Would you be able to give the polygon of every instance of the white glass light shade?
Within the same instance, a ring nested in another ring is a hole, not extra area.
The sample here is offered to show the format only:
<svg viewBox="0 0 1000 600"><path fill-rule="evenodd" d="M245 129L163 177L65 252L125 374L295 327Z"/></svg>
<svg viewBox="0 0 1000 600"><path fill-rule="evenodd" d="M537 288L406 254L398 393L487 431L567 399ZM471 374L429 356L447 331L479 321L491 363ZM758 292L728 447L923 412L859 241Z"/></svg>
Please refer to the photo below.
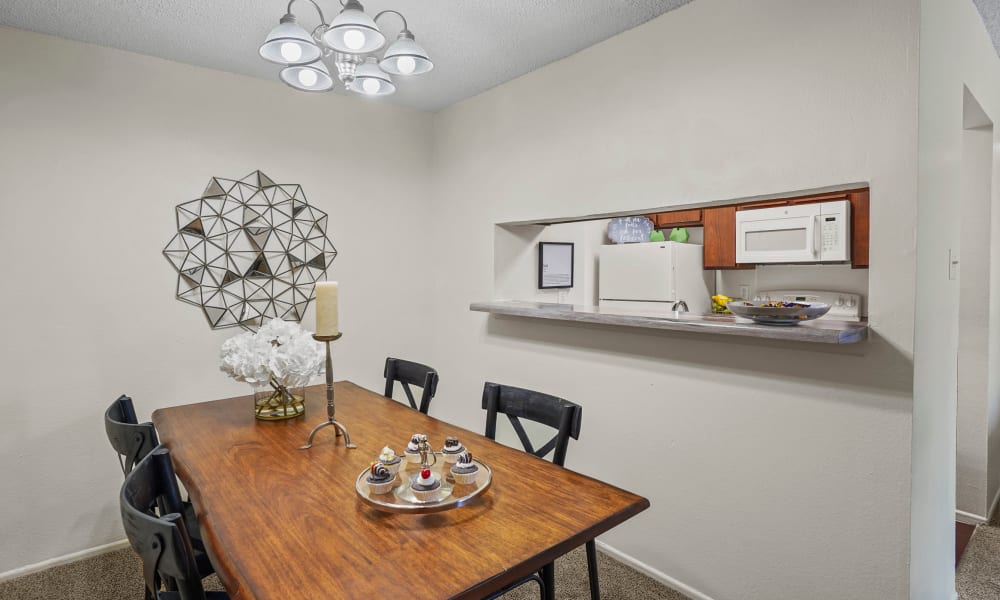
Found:
<svg viewBox="0 0 1000 600"><path fill-rule="evenodd" d="M323 61L317 61L312 64L289 66L281 70L279 77L284 83L298 90L319 92L331 90L335 83Z"/></svg>
<svg viewBox="0 0 1000 600"><path fill-rule="evenodd" d="M287 21L283 22L273 28L260 48L259 53L261 57L270 62L287 66L309 64L319 59L321 55L321 50L306 30L293 21Z"/></svg>
<svg viewBox="0 0 1000 600"><path fill-rule="evenodd" d="M386 49L384 56L379 65L382 70L393 75L417 75L425 73L433 69L433 64L428 57L426 51L412 39L402 35Z"/></svg>
<svg viewBox="0 0 1000 600"><path fill-rule="evenodd" d="M369 57L366 62L356 68L355 79L351 82L350 87L352 91L366 95L375 96L389 95L395 92L396 88L395 84L392 82L391 77L380 69L374 57Z"/></svg>
<svg viewBox="0 0 1000 600"><path fill-rule="evenodd" d="M355 2L348 2L346 6L337 17L333 19L328 30L323 35L323 39L326 44L340 52L355 54L364 54L376 51L382 47L386 40L373 19L363 12L360 5Z"/></svg>

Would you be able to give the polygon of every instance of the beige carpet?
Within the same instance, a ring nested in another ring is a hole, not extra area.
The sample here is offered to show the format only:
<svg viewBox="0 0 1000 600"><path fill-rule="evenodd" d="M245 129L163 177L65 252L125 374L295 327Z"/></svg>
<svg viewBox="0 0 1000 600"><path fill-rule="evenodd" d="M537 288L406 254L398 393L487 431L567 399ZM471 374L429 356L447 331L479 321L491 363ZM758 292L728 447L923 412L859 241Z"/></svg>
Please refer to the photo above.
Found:
<svg viewBox="0 0 1000 600"><path fill-rule="evenodd" d="M140 562L130 549L125 549L0 583L0 600L140 600L144 597ZM956 584L960 600L1000 600L1000 523L979 526L971 539L957 571ZM606 600L688 600L685 596L661 585L627 566L599 552L599 563L602 598ZM556 562L556 587L558 600L589 600L585 553L581 547ZM534 600L538 598L535 584L527 585L506 595L504 600ZM214 576L205 580L207 590L223 590L218 580Z"/></svg>
<svg viewBox="0 0 1000 600"><path fill-rule="evenodd" d="M956 586L960 600L1000 600L1000 528L995 520L989 524L977 527L961 559L956 576Z"/></svg>
<svg viewBox="0 0 1000 600"><path fill-rule="evenodd" d="M0 583L0 600L140 600L144 597L140 560L129 548ZM602 600L686 600L686 597L662 585L601 553L598 552ZM588 600L589 596L585 551L581 547L556 562L556 587L558 600ZM538 600L537 585L529 583L503 596L507 600ZM216 576L205 579L206 590L223 590Z"/></svg>

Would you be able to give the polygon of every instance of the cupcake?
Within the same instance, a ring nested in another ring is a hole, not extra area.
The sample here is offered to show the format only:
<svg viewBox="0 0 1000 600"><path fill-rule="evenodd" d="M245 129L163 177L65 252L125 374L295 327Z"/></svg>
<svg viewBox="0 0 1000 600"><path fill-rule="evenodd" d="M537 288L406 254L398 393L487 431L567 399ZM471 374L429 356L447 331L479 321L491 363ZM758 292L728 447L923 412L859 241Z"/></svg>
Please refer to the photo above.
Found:
<svg viewBox="0 0 1000 600"><path fill-rule="evenodd" d="M464 452L457 456L457 463L451 468L451 472L457 484L465 485L474 483L479 473L479 468L472 458L472 454L468 452Z"/></svg>
<svg viewBox="0 0 1000 600"><path fill-rule="evenodd" d="M387 446L382 449L380 454L378 457L378 462L380 462L394 475L398 472L403 458L399 456L389 447Z"/></svg>
<svg viewBox="0 0 1000 600"><path fill-rule="evenodd" d="M419 450L422 439L427 439L423 434L414 434L411 438L410 442L408 443L404 453L408 463L420 464L421 460Z"/></svg>
<svg viewBox="0 0 1000 600"><path fill-rule="evenodd" d="M451 464L455 463L458 456L466 450L457 437L447 437L444 442L444 446L442 450L442 454L446 463Z"/></svg>
<svg viewBox="0 0 1000 600"><path fill-rule="evenodd" d="M441 488L441 483L429 468L421 469L419 476L414 478L411 484L411 489L414 495L418 500L425 501L436 499L440 492Z"/></svg>
<svg viewBox="0 0 1000 600"><path fill-rule="evenodd" d="M371 494L384 494L389 492L392 488L395 481L395 476L386 466L379 462L376 462L371 465L368 476L366 478Z"/></svg>

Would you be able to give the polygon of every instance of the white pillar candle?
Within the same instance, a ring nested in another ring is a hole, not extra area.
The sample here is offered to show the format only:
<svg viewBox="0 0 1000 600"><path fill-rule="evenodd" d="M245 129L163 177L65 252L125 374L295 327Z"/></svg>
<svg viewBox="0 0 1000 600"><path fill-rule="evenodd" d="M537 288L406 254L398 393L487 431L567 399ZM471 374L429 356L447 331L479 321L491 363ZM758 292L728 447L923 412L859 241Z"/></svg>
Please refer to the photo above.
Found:
<svg viewBox="0 0 1000 600"><path fill-rule="evenodd" d="M339 334L338 309L338 301L339 291L338 282L317 282L315 287L316 297L316 334L322 336L334 336Z"/></svg>

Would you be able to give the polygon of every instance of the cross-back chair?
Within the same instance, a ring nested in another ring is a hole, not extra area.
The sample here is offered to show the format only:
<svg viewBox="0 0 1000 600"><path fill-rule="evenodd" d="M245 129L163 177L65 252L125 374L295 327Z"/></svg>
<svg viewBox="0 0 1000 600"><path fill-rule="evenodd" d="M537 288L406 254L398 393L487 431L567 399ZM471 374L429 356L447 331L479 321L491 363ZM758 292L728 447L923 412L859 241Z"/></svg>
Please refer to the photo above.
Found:
<svg viewBox="0 0 1000 600"><path fill-rule="evenodd" d="M133 401L129 396L122 394L105 411L105 423L108 439L118 456L123 474L127 477L136 465L158 446L158 437L152 422L138 423ZM185 525L195 550L197 563L202 576L207 576L213 573L214 569L207 557L196 515L192 504L188 501L182 501L179 509L185 520Z"/></svg>
<svg viewBox="0 0 1000 600"><path fill-rule="evenodd" d="M582 407L565 399L531 390L489 382L485 382L481 407L487 411L485 436L496 440L498 414L505 414L526 452L544 458L551 453L554 464L564 467L569 439L579 439L582 417ZM600 596L596 555L596 545L594 539L586 542L589 581L592 600L599 600ZM522 419L542 424L556 430L552 438L536 448L523 425ZM542 598L546 597L545 588L553 585L553 569L551 563L541 570L544 586L541 581ZM533 579L528 577L515 583L514 588Z"/></svg>
<svg viewBox="0 0 1000 600"><path fill-rule="evenodd" d="M109 441L118 455L123 474L127 476L133 467L158 445L158 437L152 422L138 423L132 399L126 395L121 395L109 406L105 413L105 426Z"/></svg>
<svg viewBox="0 0 1000 600"><path fill-rule="evenodd" d="M391 398L394 390L394 382L399 381L412 408L424 414L428 414L430 402L434 397L439 379L437 371L429 366L397 358L390 357L386 359L384 370L385 384L385 396ZM411 384L422 388L422 393L418 404L411 389Z"/></svg>
<svg viewBox="0 0 1000 600"><path fill-rule="evenodd" d="M182 511L182 501L168 450L160 446L150 452L130 470L120 491L120 505L123 525L130 545L142 560L147 600L229 600L229 595L222 592L205 592L201 581L202 577Z"/></svg>

